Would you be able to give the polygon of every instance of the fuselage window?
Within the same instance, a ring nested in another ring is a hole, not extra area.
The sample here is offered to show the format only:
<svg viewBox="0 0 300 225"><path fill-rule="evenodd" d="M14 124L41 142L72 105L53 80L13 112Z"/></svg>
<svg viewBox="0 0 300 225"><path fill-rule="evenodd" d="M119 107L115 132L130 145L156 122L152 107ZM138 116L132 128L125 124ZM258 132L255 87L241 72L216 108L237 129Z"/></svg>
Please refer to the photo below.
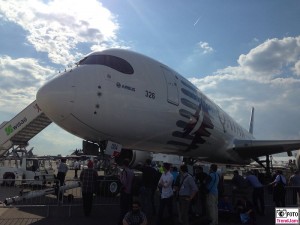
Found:
<svg viewBox="0 0 300 225"><path fill-rule="evenodd" d="M122 73L129 74L133 74L134 72L134 71L131 65L125 60L121 58L115 56L107 55L90 55L83 59L79 62L79 65L89 64L93 64L104 65L116 70Z"/></svg>

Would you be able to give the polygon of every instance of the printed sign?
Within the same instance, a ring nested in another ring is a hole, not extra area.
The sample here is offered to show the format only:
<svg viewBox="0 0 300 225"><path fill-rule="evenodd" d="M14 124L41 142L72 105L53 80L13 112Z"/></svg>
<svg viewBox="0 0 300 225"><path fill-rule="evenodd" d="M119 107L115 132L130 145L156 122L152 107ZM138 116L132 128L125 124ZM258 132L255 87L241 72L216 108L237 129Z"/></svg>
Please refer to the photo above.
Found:
<svg viewBox="0 0 300 225"><path fill-rule="evenodd" d="M275 224L299 224L299 209L297 208L275 208Z"/></svg>
<svg viewBox="0 0 300 225"><path fill-rule="evenodd" d="M106 149L105 150L105 154L116 156L116 154L120 153L122 149L122 145L120 145L120 144L109 141L107 141Z"/></svg>

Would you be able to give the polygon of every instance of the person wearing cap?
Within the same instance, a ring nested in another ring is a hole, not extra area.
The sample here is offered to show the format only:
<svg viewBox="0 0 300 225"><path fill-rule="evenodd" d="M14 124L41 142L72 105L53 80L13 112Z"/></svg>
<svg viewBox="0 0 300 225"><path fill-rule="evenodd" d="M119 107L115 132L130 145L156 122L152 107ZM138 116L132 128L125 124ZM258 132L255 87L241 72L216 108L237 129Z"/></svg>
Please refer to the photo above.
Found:
<svg viewBox="0 0 300 225"><path fill-rule="evenodd" d="M173 176L170 172L170 170L171 164L167 163L163 163L163 171L164 171L161 176L158 183L158 187L161 188L161 195L158 213L158 218L157 224L159 225L163 224L163 218L165 207L167 207L170 220L173 220L173 210L172 212L173 204L172 206L173 198L173 191L172 187L173 181Z"/></svg>
<svg viewBox="0 0 300 225"><path fill-rule="evenodd" d="M93 194L95 193L96 189L97 180L98 176L97 172L93 167L93 163L90 159L87 164L87 169L82 170L80 177L82 193L83 204L83 208L85 216L89 216L91 212L93 203Z"/></svg>

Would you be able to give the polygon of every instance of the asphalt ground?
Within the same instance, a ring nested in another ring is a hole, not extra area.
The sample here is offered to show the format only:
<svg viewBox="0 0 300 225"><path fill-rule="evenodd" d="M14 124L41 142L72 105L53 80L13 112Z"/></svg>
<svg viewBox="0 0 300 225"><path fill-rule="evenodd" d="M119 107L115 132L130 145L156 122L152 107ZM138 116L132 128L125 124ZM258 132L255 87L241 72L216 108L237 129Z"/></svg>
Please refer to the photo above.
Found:
<svg viewBox="0 0 300 225"><path fill-rule="evenodd" d="M68 206L56 206L46 207L44 206L36 207L4 208L0 208L0 225L26 225L30 224L39 225L97 225L116 225L118 220L119 212L119 207L115 205L111 206L94 206L91 215L88 217L84 217L82 209L80 206L72 206L71 208ZM257 216L257 225L268 225L275 224L275 210L271 207L267 207L266 214L265 216ZM205 224L203 218L196 218L191 221L191 225L194 224ZM228 222L224 221L219 221L219 225L231 225L242 224L240 223L232 222ZM150 220L150 225L155 225L156 219L157 218L153 217L148 219ZM175 217L175 221L177 221L177 217ZM167 225L168 223L166 220L165 223Z"/></svg>

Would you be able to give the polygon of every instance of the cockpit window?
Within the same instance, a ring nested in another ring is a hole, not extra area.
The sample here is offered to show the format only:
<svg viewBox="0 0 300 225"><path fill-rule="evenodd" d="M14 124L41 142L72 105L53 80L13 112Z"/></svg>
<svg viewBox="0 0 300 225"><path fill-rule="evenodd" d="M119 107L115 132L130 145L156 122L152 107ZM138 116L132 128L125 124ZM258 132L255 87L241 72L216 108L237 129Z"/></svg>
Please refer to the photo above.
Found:
<svg viewBox="0 0 300 225"><path fill-rule="evenodd" d="M133 74L134 72L134 71L131 65L125 60L121 58L115 56L107 55L90 55L78 62L79 65L89 64L93 64L104 65L123 73L128 74Z"/></svg>

